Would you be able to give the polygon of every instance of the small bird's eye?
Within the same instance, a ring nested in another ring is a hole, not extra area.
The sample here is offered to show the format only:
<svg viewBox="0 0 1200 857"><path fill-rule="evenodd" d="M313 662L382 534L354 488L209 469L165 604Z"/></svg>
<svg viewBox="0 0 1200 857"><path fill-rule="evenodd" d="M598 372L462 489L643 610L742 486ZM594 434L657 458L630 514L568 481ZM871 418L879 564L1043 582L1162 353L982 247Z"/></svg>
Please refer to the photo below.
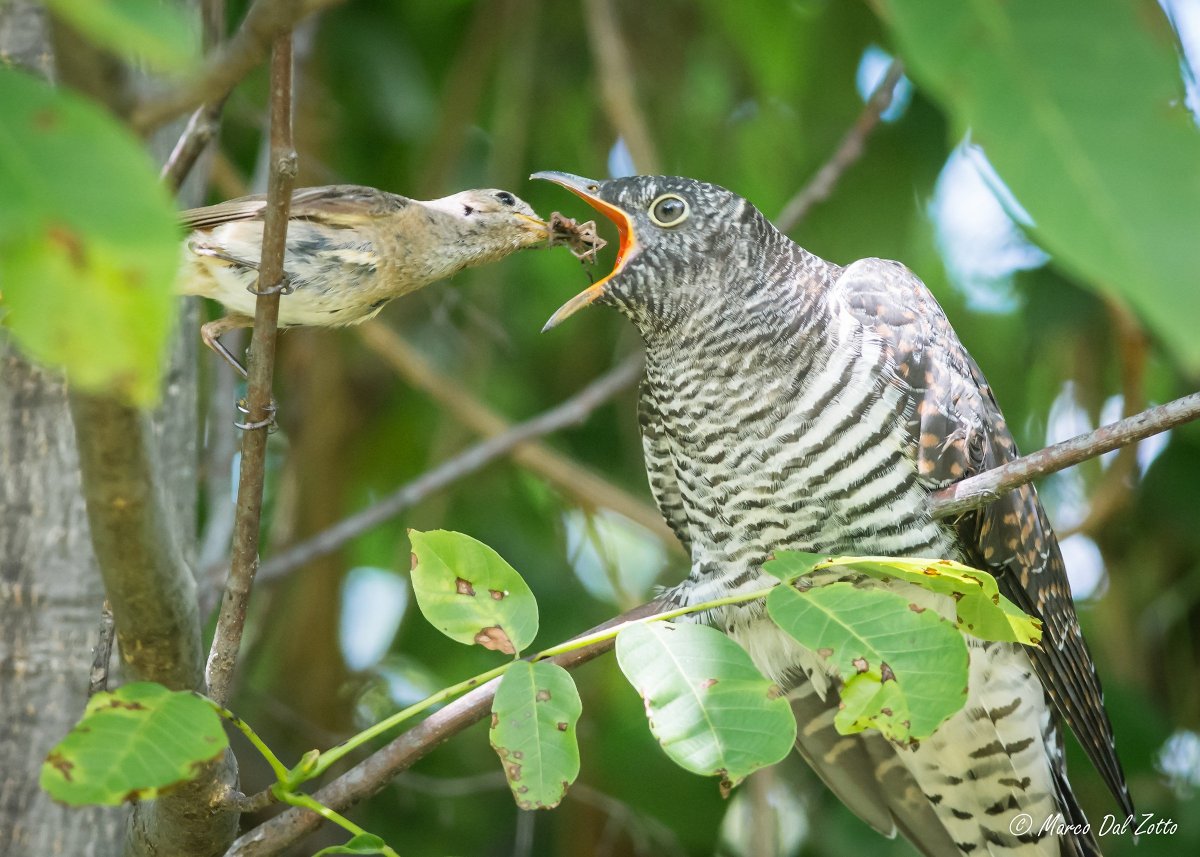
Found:
<svg viewBox="0 0 1200 857"><path fill-rule="evenodd" d="M507 206L511 206L515 205L516 199L512 194L506 191L501 191L496 194L496 198L503 204Z"/></svg>
<svg viewBox="0 0 1200 857"><path fill-rule="evenodd" d="M463 205L464 213L467 217L474 213L474 208L469 205Z"/></svg>
<svg viewBox="0 0 1200 857"><path fill-rule="evenodd" d="M658 225L664 227L673 227L683 222L689 214L689 208L686 200L676 194L662 194L651 203L649 210L651 220Z"/></svg>

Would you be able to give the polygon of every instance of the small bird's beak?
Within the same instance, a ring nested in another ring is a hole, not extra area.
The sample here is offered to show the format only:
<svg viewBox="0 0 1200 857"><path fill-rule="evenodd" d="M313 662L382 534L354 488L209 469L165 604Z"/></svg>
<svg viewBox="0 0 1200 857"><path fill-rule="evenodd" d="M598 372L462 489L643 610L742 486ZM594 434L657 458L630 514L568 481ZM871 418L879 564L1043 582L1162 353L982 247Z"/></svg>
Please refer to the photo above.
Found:
<svg viewBox="0 0 1200 857"><path fill-rule="evenodd" d="M621 272L638 249L632 221L623 210L602 200L596 195L600 187L600 182L563 172L553 171L544 171L531 174L531 179L544 179L560 185L570 190L608 218L616 225L619 235L619 244L614 268L608 275L568 301L555 312L543 327L544 332L556 326L582 308L591 304L604 295L606 284Z"/></svg>
<svg viewBox="0 0 1200 857"><path fill-rule="evenodd" d="M514 213L513 216L522 223L519 224L531 232L538 233L541 239L545 239L549 229L549 224L539 218L521 213Z"/></svg>

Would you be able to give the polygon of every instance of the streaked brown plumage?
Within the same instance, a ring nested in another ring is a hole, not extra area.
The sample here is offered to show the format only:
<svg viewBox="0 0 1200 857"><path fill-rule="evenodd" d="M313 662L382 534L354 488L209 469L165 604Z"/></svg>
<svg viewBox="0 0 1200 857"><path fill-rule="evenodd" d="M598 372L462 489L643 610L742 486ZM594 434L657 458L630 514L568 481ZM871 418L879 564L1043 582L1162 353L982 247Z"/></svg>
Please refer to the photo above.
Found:
<svg viewBox="0 0 1200 857"><path fill-rule="evenodd" d="M498 260L521 249L547 243L549 227L528 204L504 190L468 190L438 200L421 201L363 186L338 185L298 189L292 195L284 267L289 291L280 297L279 325L345 326L360 323L376 315L388 301L449 277L466 268ZM186 241L179 288L182 293L209 297L223 304L229 314L203 327L204 342L242 371L242 367L217 339L227 331L253 324L258 261L261 255L266 196L257 195L182 212L179 219L191 232Z"/></svg>

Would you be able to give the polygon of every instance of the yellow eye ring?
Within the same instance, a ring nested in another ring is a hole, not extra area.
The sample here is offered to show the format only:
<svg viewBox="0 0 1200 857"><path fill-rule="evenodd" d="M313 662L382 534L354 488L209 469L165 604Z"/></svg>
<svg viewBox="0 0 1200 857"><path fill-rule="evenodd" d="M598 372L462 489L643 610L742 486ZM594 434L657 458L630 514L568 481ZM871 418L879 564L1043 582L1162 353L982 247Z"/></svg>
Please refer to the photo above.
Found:
<svg viewBox="0 0 1200 857"><path fill-rule="evenodd" d="M649 217L656 225L667 228L674 227L685 221L690 214L690 207L685 199L675 193L665 193L656 198L650 205L648 209Z"/></svg>

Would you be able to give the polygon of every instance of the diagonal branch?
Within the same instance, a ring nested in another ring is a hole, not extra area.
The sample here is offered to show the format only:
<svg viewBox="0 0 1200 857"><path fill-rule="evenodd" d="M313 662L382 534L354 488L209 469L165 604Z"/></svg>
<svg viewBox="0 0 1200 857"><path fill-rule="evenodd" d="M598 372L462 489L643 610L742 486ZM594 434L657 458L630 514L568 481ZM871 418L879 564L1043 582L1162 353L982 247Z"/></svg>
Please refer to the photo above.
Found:
<svg viewBox="0 0 1200 857"><path fill-rule="evenodd" d="M501 434L479 443L401 487L383 499L364 510L344 519L332 527L276 555L263 564L259 577L264 581L276 578L313 559L330 553L367 530L411 507L433 493L456 481L472 474L531 440L583 421L593 410L636 381L642 372L641 355L627 359L611 371L556 407L517 425Z"/></svg>
<svg viewBox="0 0 1200 857"><path fill-rule="evenodd" d="M655 507L631 494L545 444L530 441L515 447L510 454L517 464L540 477L586 508L606 508L615 511L650 531L670 549L681 551L680 544ZM511 428L511 424L461 387L451 378L439 372L414 348L388 327L376 322L360 327L361 339L381 358L398 372L408 383L430 395L457 420L480 434L490 437L499 435Z"/></svg>
<svg viewBox="0 0 1200 857"><path fill-rule="evenodd" d="M410 767L447 739L485 718L489 713L498 680L494 680L449 703L315 793L314 797L323 804L340 811L378 793L398 774ZM317 828L322 818L312 813L292 808L245 834L232 845L224 857L266 857L278 854ZM548 659L570 670L611 650L616 642L611 639ZM659 601L650 601L586 632L590 634L659 612L663 606Z"/></svg>
<svg viewBox="0 0 1200 857"><path fill-rule="evenodd" d="M290 32L298 20L342 0L257 0L247 13L237 33L209 56L200 75L174 89L138 105L133 111L131 122L135 130L145 133L179 116L203 106L220 103L244 77L264 60L276 39Z"/></svg>
<svg viewBox="0 0 1200 857"><path fill-rule="evenodd" d="M782 232L788 232L803 220L814 206L828 198L847 169L862 157L866 140L878 125L882 115L891 104L896 86L904 74L902 63L894 59L878 86L872 92L859 116L840 142L836 150L804 187L799 190L785 205L775 220L776 225Z"/></svg>
<svg viewBox="0 0 1200 857"><path fill-rule="evenodd" d="M258 565L258 546L268 432L274 421L271 391L274 363L280 293L286 282L283 266L289 208L298 163L292 142L292 38L289 32L275 40L271 71L270 131L271 160L255 316L248 370L247 430L244 435L237 496L232 561L206 671L207 695L222 706L228 703L233 672L242 635L250 590Z"/></svg>
<svg viewBox="0 0 1200 857"><path fill-rule="evenodd" d="M1041 477L1193 420L1200 419L1200 392L1189 395L1036 452L946 487L930 495L931 514L936 518L945 518L986 505L1011 490Z"/></svg>

